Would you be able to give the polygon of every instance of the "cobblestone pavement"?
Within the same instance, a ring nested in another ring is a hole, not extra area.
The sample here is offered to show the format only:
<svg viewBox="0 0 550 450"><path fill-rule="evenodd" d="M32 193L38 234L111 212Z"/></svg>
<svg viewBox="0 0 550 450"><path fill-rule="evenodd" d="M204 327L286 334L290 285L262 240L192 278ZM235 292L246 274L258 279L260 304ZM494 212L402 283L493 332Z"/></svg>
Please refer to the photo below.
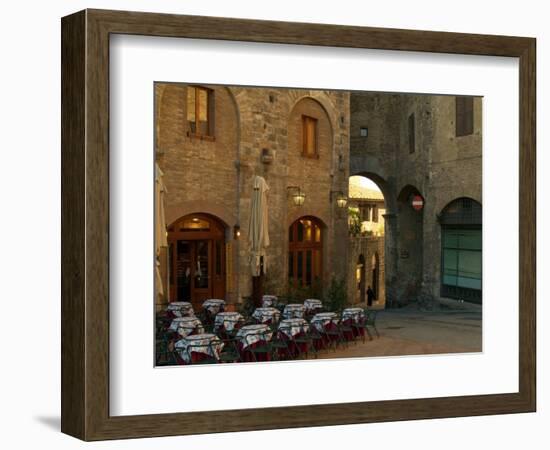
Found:
<svg viewBox="0 0 550 450"><path fill-rule="evenodd" d="M450 353L482 352L482 318L481 311L420 311L416 309L407 309L395 310L391 309L380 311L377 318L377 327L380 334L380 339L374 335L371 342L367 337L365 344L359 339L354 343L350 343L347 348L340 347L335 352L331 350L320 352L317 358L335 358L381 356L416 355Z"/></svg>

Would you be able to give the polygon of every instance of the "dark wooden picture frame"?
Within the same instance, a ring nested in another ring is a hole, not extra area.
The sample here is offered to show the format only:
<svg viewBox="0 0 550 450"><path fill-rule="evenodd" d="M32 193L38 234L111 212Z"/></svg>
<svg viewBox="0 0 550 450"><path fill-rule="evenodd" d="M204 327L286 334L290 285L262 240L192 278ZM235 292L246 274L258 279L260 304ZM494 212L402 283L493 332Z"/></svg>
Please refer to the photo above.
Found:
<svg viewBox="0 0 550 450"><path fill-rule="evenodd" d="M87 10L62 18L62 398L62 432L86 440L95 440L223 432L496 414L536 411L536 404L536 193L536 143L535 109L536 39L530 38L279 22L97 10ZM515 393L251 409L116 417L109 416L109 38L110 34L123 34L375 49L515 57L519 58L520 99L519 104L520 131L519 148L519 245L519 391Z"/></svg>

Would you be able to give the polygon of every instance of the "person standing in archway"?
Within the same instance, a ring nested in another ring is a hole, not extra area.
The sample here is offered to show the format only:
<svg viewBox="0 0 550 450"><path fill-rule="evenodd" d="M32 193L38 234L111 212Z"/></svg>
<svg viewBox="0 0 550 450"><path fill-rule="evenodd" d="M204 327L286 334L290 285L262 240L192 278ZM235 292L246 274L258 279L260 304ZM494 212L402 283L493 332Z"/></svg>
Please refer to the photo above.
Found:
<svg viewBox="0 0 550 450"><path fill-rule="evenodd" d="M367 305L368 307L372 306L374 298L375 298L375 294L370 285L369 284L367 291Z"/></svg>

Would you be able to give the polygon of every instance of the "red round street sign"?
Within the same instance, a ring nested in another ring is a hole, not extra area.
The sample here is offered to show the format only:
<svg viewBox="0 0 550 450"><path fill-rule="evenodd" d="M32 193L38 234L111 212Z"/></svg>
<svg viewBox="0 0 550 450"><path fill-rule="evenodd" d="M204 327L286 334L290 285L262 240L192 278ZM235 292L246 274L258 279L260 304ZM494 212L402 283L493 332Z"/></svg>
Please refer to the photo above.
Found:
<svg viewBox="0 0 550 450"><path fill-rule="evenodd" d="M424 204L424 202L423 198L419 195L414 195L412 199L412 207L416 210L418 211L422 209Z"/></svg>

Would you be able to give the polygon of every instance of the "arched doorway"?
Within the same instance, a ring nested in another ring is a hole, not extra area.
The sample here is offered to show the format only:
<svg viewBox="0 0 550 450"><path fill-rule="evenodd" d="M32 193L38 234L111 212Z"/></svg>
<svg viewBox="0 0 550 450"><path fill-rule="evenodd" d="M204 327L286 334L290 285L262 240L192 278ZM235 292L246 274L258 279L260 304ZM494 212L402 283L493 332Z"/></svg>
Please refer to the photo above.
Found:
<svg viewBox="0 0 550 450"><path fill-rule="evenodd" d="M470 198L457 198L444 207L439 217L441 228L441 296L468 301L475 303L481 303L482 299L482 208L481 204Z"/></svg>
<svg viewBox="0 0 550 450"><path fill-rule="evenodd" d="M365 281L366 269L365 258L363 254L360 254L357 262L356 269L357 296L357 302L361 303L365 303L365 296L366 290L365 286L366 280Z"/></svg>
<svg viewBox="0 0 550 450"><path fill-rule="evenodd" d="M322 282L322 255L323 239L322 224L320 220L311 216L306 216L295 221L289 228L289 259L288 264L289 286L297 288L306 287L320 286Z"/></svg>
<svg viewBox="0 0 550 450"><path fill-rule="evenodd" d="M197 213L182 217L168 227L168 235L170 270L170 297L172 301L189 301L198 306L207 298L225 298L225 225L217 218L207 214Z"/></svg>

